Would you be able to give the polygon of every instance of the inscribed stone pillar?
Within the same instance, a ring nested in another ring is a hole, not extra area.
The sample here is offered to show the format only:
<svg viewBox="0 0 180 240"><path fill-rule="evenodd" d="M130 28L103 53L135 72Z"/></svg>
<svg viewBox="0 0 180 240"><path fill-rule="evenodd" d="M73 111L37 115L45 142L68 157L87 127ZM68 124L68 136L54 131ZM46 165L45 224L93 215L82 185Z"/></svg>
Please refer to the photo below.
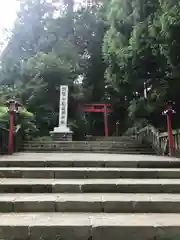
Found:
<svg viewBox="0 0 180 240"><path fill-rule="evenodd" d="M57 139L66 140L72 140L72 132L68 126L67 124L68 114L68 97L69 91L68 86L64 85L61 85L60 88L60 92L59 109L59 122L58 127L55 127L53 132L50 132L53 137Z"/></svg>

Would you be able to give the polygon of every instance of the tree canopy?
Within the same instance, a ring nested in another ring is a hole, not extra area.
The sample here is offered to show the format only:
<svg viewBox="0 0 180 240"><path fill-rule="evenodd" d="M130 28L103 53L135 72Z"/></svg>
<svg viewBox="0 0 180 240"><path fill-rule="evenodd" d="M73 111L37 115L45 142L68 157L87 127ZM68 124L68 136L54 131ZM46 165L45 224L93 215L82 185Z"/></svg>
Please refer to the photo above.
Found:
<svg viewBox="0 0 180 240"><path fill-rule="evenodd" d="M28 111L32 112L40 135L47 135L58 123L59 89L60 84L67 84L70 90L69 103L69 123L75 132L75 138L81 138L86 133L92 133L98 135L103 134L103 116L99 114L85 114L77 111L79 103L112 103L113 112L109 117L110 133L114 134L116 121L120 120L122 132L131 125L141 122L150 122L157 127L164 128L165 120L161 113L165 107L168 100L175 101L177 114L174 123L174 127L179 127L180 103L179 93L180 89L180 41L179 37L180 21L180 1L174 0L85 0L78 3L72 0L59 1L55 0L19 0L21 7L6 47L1 56L0 80L1 96L5 99L12 95L21 99Z"/></svg>

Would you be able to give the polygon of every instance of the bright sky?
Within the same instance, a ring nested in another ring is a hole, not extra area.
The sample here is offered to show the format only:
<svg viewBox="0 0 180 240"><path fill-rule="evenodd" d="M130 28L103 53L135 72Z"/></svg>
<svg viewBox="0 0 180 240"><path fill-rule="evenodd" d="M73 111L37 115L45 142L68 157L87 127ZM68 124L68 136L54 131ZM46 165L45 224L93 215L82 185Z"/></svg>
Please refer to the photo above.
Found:
<svg viewBox="0 0 180 240"><path fill-rule="evenodd" d="M0 42L4 41L6 34L5 29L11 29L16 18L16 12L18 11L19 7L19 2L15 0L0 0Z"/></svg>
<svg viewBox="0 0 180 240"><path fill-rule="evenodd" d="M11 30L13 26L14 22L16 18L16 14L19 9L20 4L19 4L18 0L0 0L0 44L4 41L7 36L7 32L4 30ZM83 2L82 0L75 0L76 3ZM2 50L0 46L0 48L0 53Z"/></svg>

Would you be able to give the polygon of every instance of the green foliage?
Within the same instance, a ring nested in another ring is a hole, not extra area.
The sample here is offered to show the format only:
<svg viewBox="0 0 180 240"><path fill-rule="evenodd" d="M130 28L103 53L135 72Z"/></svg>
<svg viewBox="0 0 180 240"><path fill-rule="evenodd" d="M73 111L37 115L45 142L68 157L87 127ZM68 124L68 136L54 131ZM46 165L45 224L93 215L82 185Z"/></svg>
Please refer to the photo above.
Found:
<svg viewBox="0 0 180 240"><path fill-rule="evenodd" d="M4 128L9 129L9 115L7 106L5 105L6 101L10 98L15 97L18 99L21 94L21 90L15 87L2 86L1 88L0 86L0 126ZM17 126L21 126L25 133L35 134L39 131L38 130L35 123L35 117L33 113L29 111L28 111L26 107L21 107L18 112L19 113L15 115L15 129L19 127Z"/></svg>
<svg viewBox="0 0 180 240"><path fill-rule="evenodd" d="M18 114L18 115L15 116L15 130L16 128L16 127L21 126L26 133L31 133L29 134L36 133L38 130L35 125L34 122L34 115L30 112L25 109L26 108L21 108ZM3 106L0 106L0 126L5 128L8 129L9 129L9 115L7 107Z"/></svg>
<svg viewBox="0 0 180 240"><path fill-rule="evenodd" d="M75 132L76 139L81 139L85 133L91 134L94 127L95 134L103 133L103 114L82 114L77 111L79 103L112 103L113 111L109 118L110 131L113 135L115 128L115 121L120 120L122 130L139 121L150 122L156 126L162 126L165 119L160 117L166 101L170 99L177 103L177 120L180 115L180 100L179 96L180 88L180 67L179 63L180 55L179 35L180 25L180 4L178 0L105 0L87 0L77 8L73 0L64 0L61 4L55 0L20 0L21 8L8 44L1 57L0 84L0 106L4 104L5 98L15 96L21 99L22 103L27 106L27 110L33 113L39 134L47 136L49 132L57 124L59 108L59 85L64 84L69 85L70 92L69 97L69 124ZM144 83L148 91L146 100L144 98ZM135 98L138 92L139 98ZM0 110L0 115L4 116Z"/></svg>
<svg viewBox="0 0 180 240"><path fill-rule="evenodd" d="M170 99L175 101L179 107L179 99L178 94L180 90L180 78L179 58L180 54L179 49L180 12L179 9L180 4L179 1L160 0L142 1L135 1L131 0L125 1L110 0L109 5L109 9L107 18L108 24L108 28L104 39L103 50L105 59L107 63L106 78L110 91L114 90L119 93L119 97L123 99L128 98L127 105L130 119L135 121L140 118L145 118L157 125L162 125L158 118L166 101ZM144 99L144 82L148 90L148 100ZM140 100L133 100L135 91L140 94Z"/></svg>
<svg viewBox="0 0 180 240"><path fill-rule="evenodd" d="M17 97L19 97L23 103L28 106L28 110L34 114L37 127L40 130L39 135L48 135L49 133L57 123L59 111L59 85L64 84L69 85L70 92L69 101L69 123L76 133L77 138L87 132L87 117L77 112L78 104L82 101L101 101L104 97L104 74L105 66L102 57L101 47L104 35L104 27L105 9L102 1L88 1L76 10L74 10L74 1L64 1L64 5L58 3L60 1L36 0L20 0L21 6L17 19L8 44L1 57L2 65L0 80L2 87L6 84L8 87L13 89L12 93ZM83 79L83 84L78 80Z"/></svg>

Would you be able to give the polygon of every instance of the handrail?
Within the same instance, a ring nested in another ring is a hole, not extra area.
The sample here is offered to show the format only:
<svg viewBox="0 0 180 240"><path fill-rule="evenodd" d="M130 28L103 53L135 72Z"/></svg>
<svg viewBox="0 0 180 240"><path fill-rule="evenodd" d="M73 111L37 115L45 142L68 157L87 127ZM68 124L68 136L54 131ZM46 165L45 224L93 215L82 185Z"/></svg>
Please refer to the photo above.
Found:
<svg viewBox="0 0 180 240"><path fill-rule="evenodd" d="M0 129L2 129L8 132L10 130L6 128L5 127L0 125Z"/></svg>
<svg viewBox="0 0 180 240"><path fill-rule="evenodd" d="M150 143L157 153L161 155L165 155L168 154L168 133L166 132L161 133L154 127L150 125L149 125L145 127L136 132L136 139L141 142L145 141L149 143ZM172 132L174 144L174 147L175 153L180 151L180 130L173 130Z"/></svg>
<svg viewBox="0 0 180 240"><path fill-rule="evenodd" d="M22 128L23 127L19 124L15 126L14 133L17 134L19 133L17 132L20 132Z"/></svg>

